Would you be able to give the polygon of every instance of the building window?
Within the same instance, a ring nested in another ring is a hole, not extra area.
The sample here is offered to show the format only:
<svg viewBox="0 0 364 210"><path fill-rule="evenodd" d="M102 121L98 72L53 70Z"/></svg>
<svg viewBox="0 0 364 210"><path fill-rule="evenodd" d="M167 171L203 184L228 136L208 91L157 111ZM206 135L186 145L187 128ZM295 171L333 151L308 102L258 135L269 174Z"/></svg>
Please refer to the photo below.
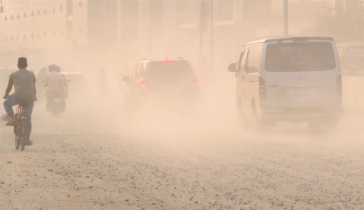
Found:
<svg viewBox="0 0 364 210"><path fill-rule="evenodd" d="M31 16L35 16L35 14L33 10L31 13Z"/></svg>
<svg viewBox="0 0 364 210"><path fill-rule="evenodd" d="M25 12L23 15L23 18L26 18L27 16L27 14Z"/></svg>
<svg viewBox="0 0 364 210"><path fill-rule="evenodd" d="M12 20L14 20L14 16L12 14L10 18Z"/></svg>
<svg viewBox="0 0 364 210"><path fill-rule="evenodd" d="M45 14L47 14L47 9L44 9L43 12Z"/></svg>
<svg viewBox="0 0 364 210"><path fill-rule="evenodd" d="M23 35L23 39L26 40L27 39L26 35Z"/></svg>
<svg viewBox="0 0 364 210"><path fill-rule="evenodd" d="M41 15L41 13L39 9L37 12L37 15Z"/></svg>
<svg viewBox="0 0 364 210"><path fill-rule="evenodd" d="M38 31L37 37L40 38L41 38L41 35Z"/></svg>
<svg viewBox="0 0 364 210"><path fill-rule="evenodd" d="M34 34L32 33L30 37L33 39L35 38Z"/></svg>
<svg viewBox="0 0 364 210"><path fill-rule="evenodd" d="M79 7L83 7L83 4L81 0L78 5Z"/></svg>
<svg viewBox="0 0 364 210"><path fill-rule="evenodd" d="M53 11L54 14L56 12L56 8L54 6L52 11Z"/></svg>
<svg viewBox="0 0 364 210"><path fill-rule="evenodd" d="M17 16L17 19L20 19L21 17L19 13Z"/></svg>
<svg viewBox="0 0 364 210"><path fill-rule="evenodd" d="M10 41L13 41L13 36L11 36L10 39Z"/></svg>
<svg viewBox="0 0 364 210"><path fill-rule="evenodd" d="M65 10L64 9L62 5L59 7L60 12L61 11Z"/></svg>
<svg viewBox="0 0 364 210"><path fill-rule="evenodd" d="M4 21L8 21L7 15L6 17L5 15Z"/></svg>

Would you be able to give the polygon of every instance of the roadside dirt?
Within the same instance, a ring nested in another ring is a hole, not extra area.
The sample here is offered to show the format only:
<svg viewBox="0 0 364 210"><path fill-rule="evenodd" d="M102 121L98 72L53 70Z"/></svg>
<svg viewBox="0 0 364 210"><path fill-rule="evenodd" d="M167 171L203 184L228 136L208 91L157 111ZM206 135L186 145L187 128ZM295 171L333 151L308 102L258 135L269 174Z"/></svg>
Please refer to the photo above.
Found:
<svg viewBox="0 0 364 210"><path fill-rule="evenodd" d="M218 111L201 121L193 120L183 123L174 118L161 122L151 117L135 123L126 120L123 116L109 117L117 108L107 111L85 110L76 103L68 107L74 107L59 118L52 118L38 103L34 116L34 132L32 138L35 145L22 152L14 150L14 138L10 128L0 125L0 209L8 210L23 209L140 209L215 209L357 209L364 209L364 152L363 133L362 128L364 117L357 115L347 116L336 131L330 134L309 134L305 125L278 125L273 129L264 134L257 135L244 131L234 119L221 115Z"/></svg>

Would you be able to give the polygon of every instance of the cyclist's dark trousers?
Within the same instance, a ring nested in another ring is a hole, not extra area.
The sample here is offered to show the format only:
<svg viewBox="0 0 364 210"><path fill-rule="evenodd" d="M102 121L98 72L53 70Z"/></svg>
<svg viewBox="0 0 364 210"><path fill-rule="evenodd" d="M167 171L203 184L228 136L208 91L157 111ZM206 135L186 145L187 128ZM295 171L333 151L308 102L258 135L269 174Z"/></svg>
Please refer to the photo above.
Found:
<svg viewBox="0 0 364 210"><path fill-rule="evenodd" d="M31 133L32 128L32 124L31 117L34 105L34 101L30 102L28 101L24 101L17 98L12 95L10 95L3 103L5 111L8 113L6 114L13 114L14 112L12 107L16 105L22 104L22 108L23 112L29 113L25 116L27 117L29 134Z"/></svg>

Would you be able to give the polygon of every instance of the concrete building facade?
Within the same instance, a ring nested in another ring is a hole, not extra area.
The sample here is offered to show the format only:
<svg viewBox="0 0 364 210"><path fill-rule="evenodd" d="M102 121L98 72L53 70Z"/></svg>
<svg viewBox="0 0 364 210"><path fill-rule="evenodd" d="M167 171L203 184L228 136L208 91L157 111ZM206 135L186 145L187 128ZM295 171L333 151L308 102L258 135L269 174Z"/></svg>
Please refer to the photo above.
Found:
<svg viewBox="0 0 364 210"><path fill-rule="evenodd" d="M51 62L66 63L71 66L80 65L84 63L97 61L99 66L104 63L127 62L135 62L139 59L149 57L157 59L181 56L192 60L201 59L201 55L209 60L213 50L215 60L225 60L235 58L244 43L258 38L283 36L283 1L263 0L259 1L243 0L52 0L2 0L3 10L0 14L0 65L11 65L7 62L19 56L30 56L38 62L37 67ZM309 24L312 18L306 15L318 7L345 7L347 0L334 0L306 1L290 0L289 9L290 26L289 30L291 35L297 34ZM210 20L212 13L214 25L214 42L211 43ZM205 13L201 17L201 1L206 7ZM202 18L205 22L203 30L199 30ZM214 5L211 13L211 1ZM214 50L210 49L214 43Z"/></svg>

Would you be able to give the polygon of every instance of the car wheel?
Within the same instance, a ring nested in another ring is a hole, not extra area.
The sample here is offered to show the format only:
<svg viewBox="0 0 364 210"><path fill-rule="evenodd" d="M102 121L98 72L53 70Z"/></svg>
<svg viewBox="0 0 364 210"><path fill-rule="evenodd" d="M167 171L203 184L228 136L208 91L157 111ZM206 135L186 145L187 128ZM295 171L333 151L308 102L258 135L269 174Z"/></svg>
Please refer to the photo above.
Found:
<svg viewBox="0 0 364 210"><path fill-rule="evenodd" d="M259 118L256 107L255 103L253 100L252 107L252 111L251 124L251 128L252 132L258 134L262 133L266 131L266 123L261 119L259 119Z"/></svg>

